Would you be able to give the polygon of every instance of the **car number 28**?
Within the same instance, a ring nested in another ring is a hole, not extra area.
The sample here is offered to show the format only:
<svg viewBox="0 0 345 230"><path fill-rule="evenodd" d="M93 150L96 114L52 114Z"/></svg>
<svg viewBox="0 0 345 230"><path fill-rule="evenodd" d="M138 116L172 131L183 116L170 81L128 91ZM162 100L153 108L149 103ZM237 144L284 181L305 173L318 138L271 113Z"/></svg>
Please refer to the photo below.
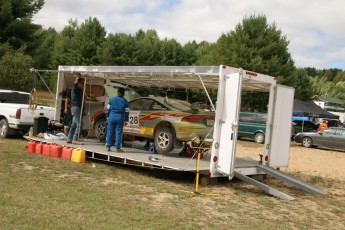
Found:
<svg viewBox="0 0 345 230"><path fill-rule="evenodd" d="M130 111L129 114L129 122L128 122L129 124L128 125L132 127L139 127L139 118L140 112L138 111Z"/></svg>

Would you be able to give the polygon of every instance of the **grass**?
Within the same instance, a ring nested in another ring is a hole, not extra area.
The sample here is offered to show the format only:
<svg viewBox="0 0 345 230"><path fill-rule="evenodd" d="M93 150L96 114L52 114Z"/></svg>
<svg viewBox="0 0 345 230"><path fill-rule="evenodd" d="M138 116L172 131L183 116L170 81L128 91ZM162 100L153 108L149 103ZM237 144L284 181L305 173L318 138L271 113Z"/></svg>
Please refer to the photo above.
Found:
<svg viewBox="0 0 345 230"><path fill-rule="evenodd" d="M162 174L152 171L126 166L92 162L81 164L35 154L27 154L26 149L27 142L20 139L0 139L0 229L183 229L345 229L345 198L344 193L345 185L344 181L327 182L321 178L315 178L302 175L309 180L326 189L330 194L326 196L315 196L285 185L273 179L267 179L268 183L279 189L297 198L294 202L288 202L272 197L245 183L236 180L230 181L222 180L216 185L200 185L200 191L207 193L218 193L223 195L218 197L202 196L191 197L179 190L194 190L194 175L177 173L168 173Z"/></svg>

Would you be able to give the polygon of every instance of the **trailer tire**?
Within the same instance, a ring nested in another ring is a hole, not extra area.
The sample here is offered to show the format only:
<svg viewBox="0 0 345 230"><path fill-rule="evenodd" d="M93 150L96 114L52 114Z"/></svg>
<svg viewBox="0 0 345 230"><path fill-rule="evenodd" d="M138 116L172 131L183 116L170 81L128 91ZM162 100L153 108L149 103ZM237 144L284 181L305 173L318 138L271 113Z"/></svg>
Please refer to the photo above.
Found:
<svg viewBox="0 0 345 230"><path fill-rule="evenodd" d="M263 133L259 132L255 134L254 139L256 143L263 144L265 140L265 135Z"/></svg>
<svg viewBox="0 0 345 230"><path fill-rule="evenodd" d="M154 140L155 147L157 152L161 154L167 153L173 150L174 148L174 136L172 131L171 128L165 127L159 127L155 133Z"/></svg>
<svg viewBox="0 0 345 230"><path fill-rule="evenodd" d="M10 127L9 129L8 123L6 119L1 119L0 122L0 138L4 138L8 137L10 132Z"/></svg>
<svg viewBox="0 0 345 230"><path fill-rule="evenodd" d="M313 142L311 138L309 137L304 137L302 140L302 145L307 148L311 148L313 146Z"/></svg>
<svg viewBox="0 0 345 230"><path fill-rule="evenodd" d="M104 142L106 139L106 135L107 129L105 123L106 120L103 118L99 119L98 119L95 124L95 128L94 129L96 138L102 142Z"/></svg>

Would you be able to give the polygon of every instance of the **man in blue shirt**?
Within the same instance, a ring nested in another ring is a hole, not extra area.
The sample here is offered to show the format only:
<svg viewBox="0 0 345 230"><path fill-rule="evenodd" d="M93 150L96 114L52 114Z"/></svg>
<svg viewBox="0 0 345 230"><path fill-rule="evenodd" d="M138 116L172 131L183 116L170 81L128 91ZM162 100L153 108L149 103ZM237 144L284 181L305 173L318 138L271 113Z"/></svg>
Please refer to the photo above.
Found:
<svg viewBox="0 0 345 230"><path fill-rule="evenodd" d="M127 123L129 115L128 110L128 103L126 99L124 98L125 92L124 88L119 87L121 88L118 88L118 96L114 97L112 97L109 101L107 106L106 115L108 120L108 124L106 140L106 146L108 151L110 151L111 146L113 146L113 140L115 132L116 130L116 141L115 146L116 148L116 152L124 152L121 148L122 143L123 127L125 123L126 120Z"/></svg>
<svg viewBox="0 0 345 230"><path fill-rule="evenodd" d="M67 143L71 143L79 145L83 145L83 142L79 140L79 138L81 127L81 111L83 100L84 79L80 78L82 74L78 73L76 74L75 75L76 79L71 91L71 109L72 121L71 126L69 131Z"/></svg>

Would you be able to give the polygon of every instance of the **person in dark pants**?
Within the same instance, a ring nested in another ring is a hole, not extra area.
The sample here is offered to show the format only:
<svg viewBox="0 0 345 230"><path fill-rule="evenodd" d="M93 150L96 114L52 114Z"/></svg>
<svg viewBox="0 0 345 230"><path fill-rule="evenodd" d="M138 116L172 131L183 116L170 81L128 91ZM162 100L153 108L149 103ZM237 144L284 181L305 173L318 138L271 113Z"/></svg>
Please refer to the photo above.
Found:
<svg viewBox="0 0 345 230"><path fill-rule="evenodd" d="M69 131L67 143L71 143L79 145L83 145L83 142L79 140L79 138L81 127L81 110L83 98L84 81L85 80L79 77L81 77L80 73L78 73L74 76L76 77L75 82L72 88L71 93L71 108L72 122Z"/></svg>
<svg viewBox="0 0 345 230"><path fill-rule="evenodd" d="M106 146L108 151L110 151L111 146L113 146L113 140L115 132L116 132L116 141L115 145L116 149L116 152L124 152L121 148L122 143L123 127L125 123L125 121L128 121L129 114L128 111L128 103L126 99L124 97L125 92L124 88L119 87L121 88L118 88L118 96L114 97L113 97L109 100L107 108L106 113L108 124L106 139Z"/></svg>

